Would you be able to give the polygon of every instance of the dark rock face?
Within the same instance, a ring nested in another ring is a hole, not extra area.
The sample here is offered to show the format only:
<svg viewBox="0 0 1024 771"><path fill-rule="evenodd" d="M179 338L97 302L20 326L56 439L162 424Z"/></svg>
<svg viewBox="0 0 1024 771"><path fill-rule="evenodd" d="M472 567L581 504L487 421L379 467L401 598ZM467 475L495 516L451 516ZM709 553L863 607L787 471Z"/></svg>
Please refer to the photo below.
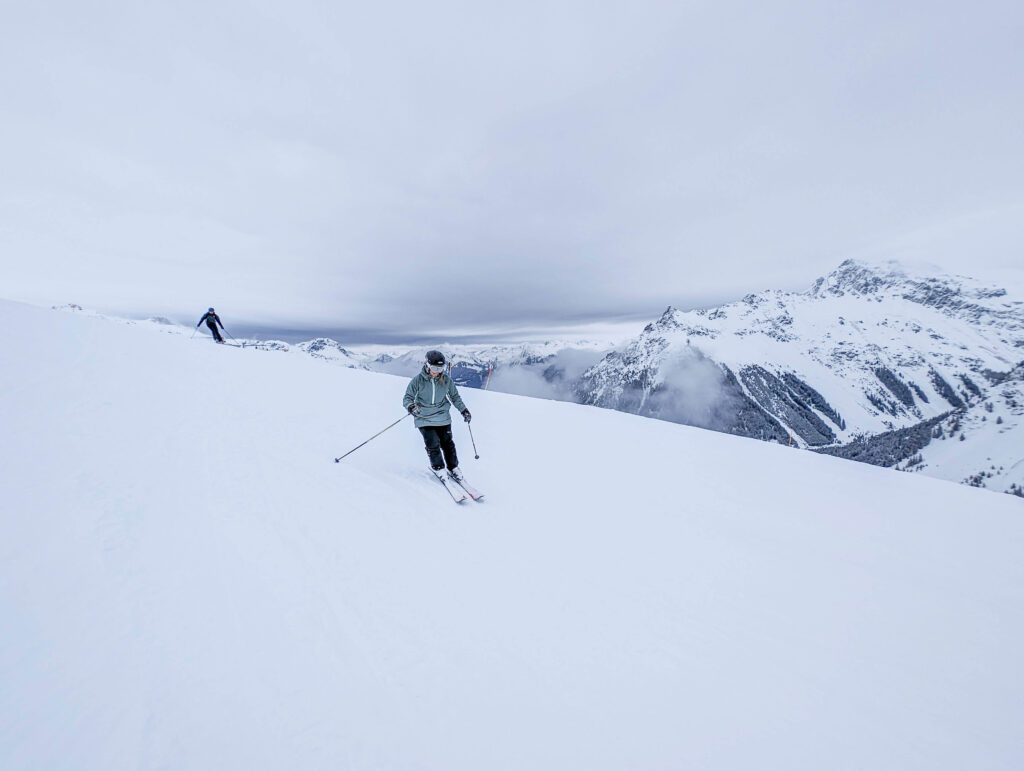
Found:
<svg viewBox="0 0 1024 771"><path fill-rule="evenodd" d="M811 292L816 295L824 293L841 296L850 293L863 295L875 293L886 287L887 283L884 277L852 260L846 260L828 277L829 281L824 278L819 278L812 287Z"/></svg>

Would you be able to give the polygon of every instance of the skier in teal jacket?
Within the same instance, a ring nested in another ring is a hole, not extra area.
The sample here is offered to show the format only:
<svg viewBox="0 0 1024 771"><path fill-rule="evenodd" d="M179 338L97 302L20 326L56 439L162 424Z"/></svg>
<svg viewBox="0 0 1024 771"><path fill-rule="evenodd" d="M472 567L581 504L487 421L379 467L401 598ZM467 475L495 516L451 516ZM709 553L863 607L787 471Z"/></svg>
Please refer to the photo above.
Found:
<svg viewBox="0 0 1024 771"><path fill-rule="evenodd" d="M437 350L427 352L424 367L409 383L403 399L403 406L415 417L415 424L422 434L432 470L439 475L447 466L449 474L457 480L462 481L462 474L458 467L458 458L452 434L450 406L454 405L460 412L467 423L471 421L471 414L463 402L451 377L444 372L446 363L444 355Z"/></svg>

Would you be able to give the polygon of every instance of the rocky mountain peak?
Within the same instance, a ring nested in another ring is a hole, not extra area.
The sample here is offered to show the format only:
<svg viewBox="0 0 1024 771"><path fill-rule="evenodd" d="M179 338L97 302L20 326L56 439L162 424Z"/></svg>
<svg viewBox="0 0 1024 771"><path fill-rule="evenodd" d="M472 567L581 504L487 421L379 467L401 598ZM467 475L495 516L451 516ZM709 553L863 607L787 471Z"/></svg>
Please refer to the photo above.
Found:
<svg viewBox="0 0 1024 771"><path fill-rule="evenodd" d="M897 263L891 262L884 265L875 265L848 258L827 275L816 280L810 291L811 295L817 297L825 295L841 296L846 294L863 295L875 294L908 281L907 271Z"/></svg>
<svg viewBox="0 0 1024 771"><path fill-rule="evenodd" d="M645 327L644 332L648 333L660 330L676 329L680 326L680 322L678 318L680 312L674 307L670 305L656 321L649 324Z"/></svg>
<svg viewBox="0 0 1024 771"><path fill-rule="evenodd" d="M884 298L908 301L937 310L945 314L976 322L986 317L1006 321L1020 316L1020 303L1007 303L1007 290L1003 287L970 278L936 272L928 274L914 272L894 261L876 265L847 259L835 270L814 282L807 295L815 299L849 296L880 301Z"/></svg>
<svg viewBox="0 0 1024 771"><path fill-rule="evenodd" d="M678 326L678 321L676 317L679 311L672 305L668 306L659 319L657 323L660 325L671 326Z"/></svg>

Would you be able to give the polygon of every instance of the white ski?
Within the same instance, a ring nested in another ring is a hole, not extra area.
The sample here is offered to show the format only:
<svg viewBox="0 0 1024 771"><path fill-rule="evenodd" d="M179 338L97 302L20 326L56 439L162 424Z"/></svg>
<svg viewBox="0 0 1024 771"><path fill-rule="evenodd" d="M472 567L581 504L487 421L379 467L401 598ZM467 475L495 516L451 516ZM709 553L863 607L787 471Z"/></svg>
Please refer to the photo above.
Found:
<svg viewBox="0 0 1024 771"><path fill-rule="evenodd" d="M455 503L460 504L467 500L467 494L453 484L450 484L445 472L432 472L434 477L441 483L448 492Z"/></svg>
<svg viewBox="0 0 1024 771"><path fill-rule="evenodd" d="M459 480L449 474L447 479L451 482L458 485L475 501L482 502L484 498L484 494L480 492L475 488L470 485L464 480Z"/></svg>

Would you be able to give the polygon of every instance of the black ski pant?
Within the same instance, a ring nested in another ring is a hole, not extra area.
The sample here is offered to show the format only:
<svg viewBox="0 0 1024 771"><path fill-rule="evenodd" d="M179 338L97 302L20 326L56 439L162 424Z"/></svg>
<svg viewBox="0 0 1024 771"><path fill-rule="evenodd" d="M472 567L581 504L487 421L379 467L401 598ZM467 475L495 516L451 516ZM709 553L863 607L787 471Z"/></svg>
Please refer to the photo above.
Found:
<svg viewBox="0 0 1024 771"><path fill-rule="evenodd" d="M208 321L207 325L216 341L220 342L224 341L218 330L215 323L209 323Z"/></svg>
<svg viewBox="0 0 1024 771"><path fill-rule="evenodd" d="M448 424L443 426L434 426L420 427L419 430L423 436L427 453L432 467L435 471L444 469L446 464L448 469L455 469L458 464L458 459L452 433L452 425Z"/></svg>

